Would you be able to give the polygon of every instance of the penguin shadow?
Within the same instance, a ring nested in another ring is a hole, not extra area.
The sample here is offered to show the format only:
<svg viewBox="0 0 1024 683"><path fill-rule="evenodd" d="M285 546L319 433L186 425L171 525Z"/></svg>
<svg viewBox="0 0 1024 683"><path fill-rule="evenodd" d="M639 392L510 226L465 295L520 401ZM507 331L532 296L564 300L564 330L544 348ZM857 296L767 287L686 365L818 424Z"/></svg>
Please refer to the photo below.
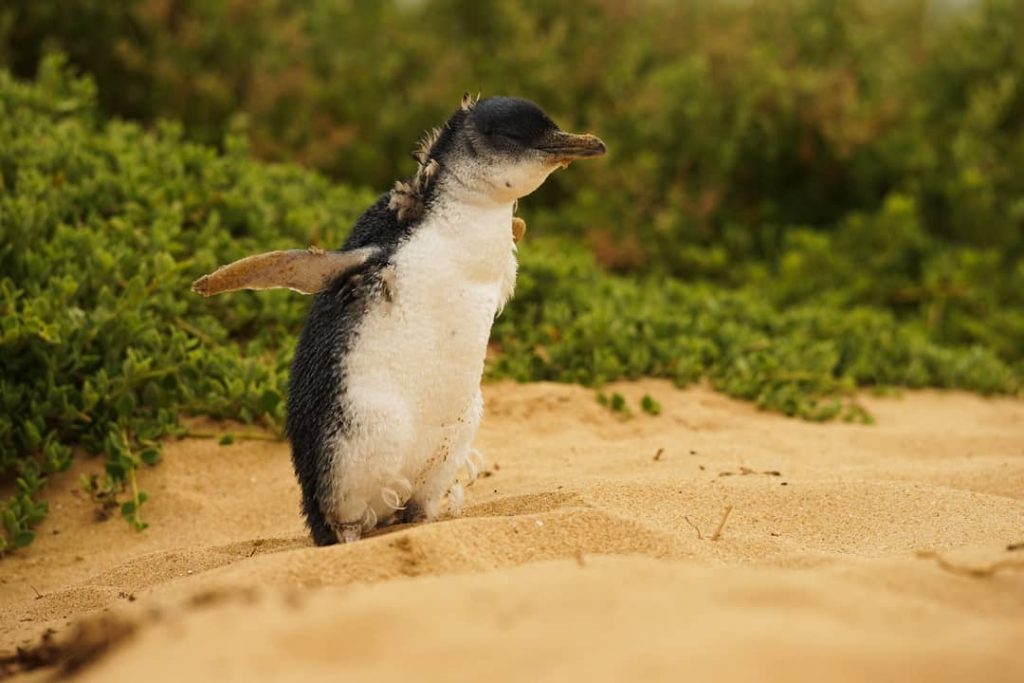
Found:
<svg viewBox="0 0 1024 683"><path fill-rule="evenodd" d="M507 517L542 514L569 508L589 508L594 507L577 492L565 491L557 491L508 496L472 505L464 510L462 517L492 518L497 517Z"/></svg>
<svg viewBox="0 0 1024 683"><path fill-rule="evenodd" d="M313 546L312 539L306 534L288 537L278 538L258 538L235 542L210 548L212 551L235 557L237 559L245 559L258 555L272 554L311 547Z"/></svg>
<svg viewBox="0 0 1024 683"><path fill-rule="evenodd" d="M542 514L570 508L593 508L579 493L558 491L508 496L467 506L458 517L446 517L430 522L398 522L378 527L363 534L362 539L378 538L420 527L457 521L461 519L508 517ZM250 539L207 548L208 552L230 557L234 561L247 559L252 557L315 547L314 541L306 534L287 537Z"/></svg>
<svg viewBox="0 0 1024 683"><path fill-rule="evenodd" d="M374 529L363 534L361 540L369 539L387 536L398 532L434 524L443 523L450 520L449 517L432 522L411 522L395 523L383 526L379 526Z"/></svg>
<svg viewBox="0 0 1024 683"><path fill-rule="evenodd" d="M544 492L540 493L511 496L467 506L458 517L445 517L432 522L396 523L379 527L363 535L363 539L377 538L420 527L443 524L471 518L490 518L524 516L547 513L570 508L593 508L576 492Z"/></svg>

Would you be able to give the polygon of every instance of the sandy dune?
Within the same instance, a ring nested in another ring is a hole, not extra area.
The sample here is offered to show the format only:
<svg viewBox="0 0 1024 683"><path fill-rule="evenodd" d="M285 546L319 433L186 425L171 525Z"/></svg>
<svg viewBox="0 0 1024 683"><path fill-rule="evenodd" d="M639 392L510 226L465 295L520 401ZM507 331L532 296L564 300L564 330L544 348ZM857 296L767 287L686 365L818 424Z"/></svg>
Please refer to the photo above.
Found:
<svg viewBox="0 0 1024 683"><path fill-rule="evenodd" d="M236 680L843 680L1020 680L1024 666L1024 546L1024 477L1024 401L935 392L915 393L900 399L864 399L878 425L812 424L764 413L701 388L679 391L660 381L617 386L635 406L645 392L662 401L664 414L620 419L598 405L588 389L548 384L487 386L487 415L478 444L488 457L488 471L469 488L463 517L429 525L397 528L352 545L315 550L304 535L286 443L246 440L224 448L211 439L169 443L164 464L141 475L153 498L144 511L151 528L138 535L117 519L96 524L91 503L77 492L77 473L60 477L52 489L52 514L31 551L0 561L0 652L36 643L26 656L56 661L93 681ZM53 666L15 676L19 680L45 680L56 671ZM40 649L40 635L50 627L56 634ZM719 539L710 540L730 505Z"/></svg>

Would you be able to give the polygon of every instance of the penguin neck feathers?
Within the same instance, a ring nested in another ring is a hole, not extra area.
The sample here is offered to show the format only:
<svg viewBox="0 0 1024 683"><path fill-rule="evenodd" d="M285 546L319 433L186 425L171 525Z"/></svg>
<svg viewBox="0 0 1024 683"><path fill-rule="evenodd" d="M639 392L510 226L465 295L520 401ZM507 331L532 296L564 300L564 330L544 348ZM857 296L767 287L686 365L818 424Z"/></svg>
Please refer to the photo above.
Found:
<svg viewBox="0 0 1024 683"><path fill-rule="evenodd" d="M479 94L475 97L465 93L458 109L449 119L442 128L434 128L422 137L413 153L413 157L417 163L417 170L411 178L397 181L389 194L388 209L394 212L400 224L417 221L421 219L433 194L436 192L438 175L442 168L439 158L443 158L454 144L455 132L464 122L466 117L480 99Z"/></svg>

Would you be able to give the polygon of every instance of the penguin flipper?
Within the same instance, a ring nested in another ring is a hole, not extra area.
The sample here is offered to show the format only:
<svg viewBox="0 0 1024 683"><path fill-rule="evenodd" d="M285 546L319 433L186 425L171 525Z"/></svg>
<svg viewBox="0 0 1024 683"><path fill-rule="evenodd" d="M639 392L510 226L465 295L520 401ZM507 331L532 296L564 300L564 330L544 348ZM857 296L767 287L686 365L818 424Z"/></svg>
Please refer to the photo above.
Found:
<svg viewBox="0 0 1024 683"><path fill-rule="evenodd" d="M324 290L339 276L362 265L378 251L378 247L368 247L347 251L326 251L312 247L307 250L291 250L275 251L248 257L220 267L215 271L196 280L192 285L192 291L206 297L225 292L247 289L256 290L279 288L287 288L305 294L314 294Z"/></svg>
<svg viewBox="0 0 1024 683"><path fill-rule="evenodd" d="M526 222L521 218L513 216L512 221L512 233L514 242L516 243L521 242L526 232Z"/></svg>

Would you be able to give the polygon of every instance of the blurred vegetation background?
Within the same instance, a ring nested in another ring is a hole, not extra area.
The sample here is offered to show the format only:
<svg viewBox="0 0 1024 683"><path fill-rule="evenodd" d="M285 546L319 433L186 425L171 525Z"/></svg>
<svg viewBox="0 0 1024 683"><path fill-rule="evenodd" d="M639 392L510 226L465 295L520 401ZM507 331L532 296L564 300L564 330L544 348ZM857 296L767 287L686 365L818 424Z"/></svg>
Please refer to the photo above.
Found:
<svg viewBox="0 0 1024 683"><path fill-rule="evenodd" d="M78 448L107 454L106 480L86 482L91 494L141 526L135 468L159 458L159 437L179 432L181 410L279 425L288 359L308 302L287 293L240 294L208 302L189 297L187 282L218 264L256 251L315 242L334 247L375 194L414 169L409 153L420 132L445 120L464 91L525 96L542 104L564 128L598 132L612 151L606 159L557 174L520 208L530 226L516 301L495 326L491 376L600 383L651 374L685 383L705 376L725 392L807 418L866 417L848 397L857 386L951 386L990 392L1020 392L1024 356L1024 1L945 2L921 0L782 0L770 3L585 0L398 0L371 2L348 0L7 0L0 11L0 130L0 373L0 474L17 482L3 513L8 545L25 545L46 508L37 498L46 474L67 467Z"/></svg>

